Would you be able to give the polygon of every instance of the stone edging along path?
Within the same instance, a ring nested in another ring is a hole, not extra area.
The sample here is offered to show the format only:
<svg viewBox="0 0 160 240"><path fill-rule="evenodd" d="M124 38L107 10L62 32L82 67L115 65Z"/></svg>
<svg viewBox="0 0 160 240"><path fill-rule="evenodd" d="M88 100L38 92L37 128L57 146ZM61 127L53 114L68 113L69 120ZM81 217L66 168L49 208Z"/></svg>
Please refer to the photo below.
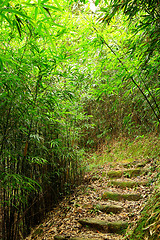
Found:
<svg viewBox="0 0 160 240"><path fill-rule="evenodd" d="M131 164L129 169L127 165L120 163L108 163L96 170L86 175L84 184L77 188L74 194L65 199L51 212L46 220L41 225L34 229L31 235L25 240L35 239L40 240L48 240L52 239L57 240L64 240L68 239L73 240L120 240L124 239L126 229L131 229L133 225L137 222L140 216L140 213L153 189L154 185L153 181L156 174L156 172L151 172L150 170L152 166L152 160L146 161L138 161Z"/></svg>

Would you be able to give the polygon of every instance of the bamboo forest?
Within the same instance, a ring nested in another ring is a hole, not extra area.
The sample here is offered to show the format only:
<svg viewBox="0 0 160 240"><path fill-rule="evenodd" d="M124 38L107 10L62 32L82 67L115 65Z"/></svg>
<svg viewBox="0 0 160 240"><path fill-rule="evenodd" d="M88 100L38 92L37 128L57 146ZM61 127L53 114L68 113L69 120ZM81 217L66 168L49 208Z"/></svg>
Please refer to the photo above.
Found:
<svg viewBox="0 0 160 240"><path fill-rule="evenodd" d="M160 0L154 0L0 0L0 7L0 240L7 240L67 240L160 240Z"/></svg>

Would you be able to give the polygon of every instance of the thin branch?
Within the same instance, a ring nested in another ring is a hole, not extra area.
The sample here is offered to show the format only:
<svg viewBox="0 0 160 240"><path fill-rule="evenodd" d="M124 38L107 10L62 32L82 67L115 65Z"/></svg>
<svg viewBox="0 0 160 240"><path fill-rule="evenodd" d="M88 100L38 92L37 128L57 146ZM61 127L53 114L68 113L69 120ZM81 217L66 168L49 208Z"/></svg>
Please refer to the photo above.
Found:
<svg viewBox="0 0 160 240"><path fill-rule="evenodd" d="M99 33L97 29L96 30L95 26L92 25L92 26L96 32L97 32L100 37L101 41L105 44L116 57L119 62L123 67L128 74L129 74L130 78L132 81L136 86L139 90L149 105L153 112L159 123L160 125L160 120L151 103L144 92L143 91L138 84L131 75L130 73L122 61L117 55L115 52L109 45L105 40Z"/></svg>

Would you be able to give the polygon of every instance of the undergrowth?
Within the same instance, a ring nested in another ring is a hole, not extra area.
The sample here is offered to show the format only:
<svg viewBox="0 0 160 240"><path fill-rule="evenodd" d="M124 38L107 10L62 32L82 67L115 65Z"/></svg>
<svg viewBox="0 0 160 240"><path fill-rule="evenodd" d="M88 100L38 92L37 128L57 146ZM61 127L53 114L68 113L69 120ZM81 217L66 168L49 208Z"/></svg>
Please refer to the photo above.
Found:
<svg viewBox="0 0 160 240"><path fill-rule="evenodd" d="M87 170L90 171L108 162L116 163L118 162L125 163L129 163L134 161L137 160L142 161L140 160L148 159L153 158L151 159L156 159L160 158L160 136L158 136L154 134L150 135L142 136L137 136L137 137L133 139L125 138L115 139L103 145L100 150L95 153L92 153L88 159L88 163Z"/></svg>
<svg viewBox="0 0 160 240"><path fill-rule="evenodd" d="M143 240L141 239L150 240L156 240L160 239L160 181L158 181L157 185L155 188L155 190L145 206L143 211L142 211L140 220L138 221L136 226L134 230L129 234L127 234L126 239L129 240Z"/></svg>

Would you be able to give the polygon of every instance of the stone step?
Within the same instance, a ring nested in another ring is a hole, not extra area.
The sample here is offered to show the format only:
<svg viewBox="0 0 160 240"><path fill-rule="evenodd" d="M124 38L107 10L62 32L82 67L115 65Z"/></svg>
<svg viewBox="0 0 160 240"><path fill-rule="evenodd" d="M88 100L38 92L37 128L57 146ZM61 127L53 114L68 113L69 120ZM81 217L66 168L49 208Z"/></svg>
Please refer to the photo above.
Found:
<svg viewBox="0 0 160 240"><path fill-rule="evenodd" d="M116 214L121 212L123 209L121 206L115 205L96 205L95 208L103 212L108 213L106 214L112 213Z"/></svg>
<svg viewBox="0 0 160 240"><path fill-rule="evenodd" d="M138 168L142 168L146 166L148 162L146 161L147 162L142 162L137 164L136 167Z"/></svg>
<svg viewBox="0 0 160 240"><path fill-rule="evenodd" d="M118 181L112 180L108 182L108 186L113 186L111 185L117 186L121 188L132 188L142 186L146 186L148 183L148 181L138 181L140 182L132 181Z"/></svg>
<svg viewBox="0 0 160 240"><path fill-rule="evenodd" d="M139 194L135 194L137 193L133 194L132 193L130 194L124 194L109 192L105 192L104 194L103 192L102 198L103 200L107 200L111 199L109 200L119 201L124 200L133 201L137 201L141 199L143 197Z"/></svg>
<svg viewBox="0 0 160 240"><path fill-rule="evenodd" d="M136 161L136 160L132 162L124 163L122 165L123 167L128 168L134 167L137 168L145 167L147 164L151 162L151 159L146 159L148 160Z"/></svg>
<svg viewBox="0 0 160 240"><path fill-rule="evenodd" d="M58 236L54 236L54 240L97 240L97 239L98 238L81 237L83 238L79 237L74 237L66 236L56 235ZM100 240L102 239L98 239L99 240Z"/></svg>
<svg viewBox="0 0 160 240"><path fill-rule="evenodd" d="M128 223L123 221L108 222L104 220L100 220L92 218L89 218L85 219L80 219L79 222L82 226L88 226L90 227L106 233L115 233L120 234L124 233L127 227L128 227Z"/></svg>
<svg viewBox="0 0 160 240"><path fill-rule="evenodd" d="M146 169L134 168L136 169L132 169L118 170L111 170L107 172L107 176L110 178L119 178L123 176L126 177L130 178L133 177L139 176L147 172L147 170Z"/></svg>

